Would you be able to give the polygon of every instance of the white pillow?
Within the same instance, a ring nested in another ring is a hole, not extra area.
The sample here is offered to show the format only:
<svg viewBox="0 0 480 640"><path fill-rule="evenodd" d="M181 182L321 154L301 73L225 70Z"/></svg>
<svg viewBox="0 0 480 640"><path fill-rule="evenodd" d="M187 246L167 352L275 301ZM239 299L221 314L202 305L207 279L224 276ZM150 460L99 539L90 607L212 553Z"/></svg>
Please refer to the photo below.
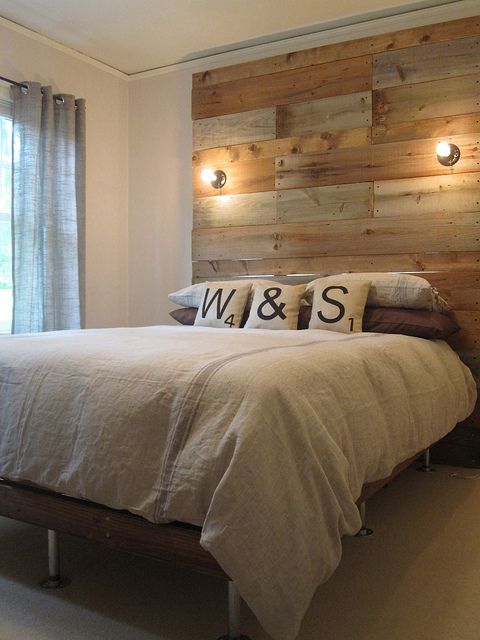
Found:
<svg viewBox="0 0 480 640"><path fill-rule="evenodd" d="M205 289L203 297L200 303L194 324L197 326L205 326L223 328L239 328L250 291L251 287L251 282L228 282L206 282L204 288Z"/></svg>
<svg viewBox="0 0 480 640"><path fill-rule="evenodd" d="M245 328L274 329L297 329L298 317L301 298L305 290L305 285L292 286L273 282L255 282L253 286L253 299Z"/></svg>
<svg viewBox="0 0 480 640"><path fill-rule="evenodd" d="M196 284L190 285L184 288L168 294L168 297L170 301L180 306L187 307L192 307L199 308L205 293L206 282L202 282ZM247 283L251 286L255 283L265 284L263 285L277 284L273 280L241 278L243 279L226 281L233 285L237 285ZM253 296L253 292L251 290L247 306L251 305L251 300ZM207 284L218 284L220 283L211 282Z"/></svg>
<svg viewBox="0 0 480 640"><path fill-rule="evenodd" d="M418 309L422 309L444 313L449 310L448 303L440 297L437 290L431 286L429 282L421 277L409 274L395 273L343 273L314 280L307 285L307 300L311 301L313 289L317 281L327 282L331 279L336 281L340 276L346 284L355 281L371 281L370 289L367 301L367 306L378 307L388 307Z"/></svg>
<svg viewBox="0 0 480 640"><path fill-rule="evenodd" d="M364 309L369 291L370 281L346 281L339 277L335 279L329 277L317 280L313 292L313 298L311 318L308 329L323 329L345 333L361 332Z"/></svg>

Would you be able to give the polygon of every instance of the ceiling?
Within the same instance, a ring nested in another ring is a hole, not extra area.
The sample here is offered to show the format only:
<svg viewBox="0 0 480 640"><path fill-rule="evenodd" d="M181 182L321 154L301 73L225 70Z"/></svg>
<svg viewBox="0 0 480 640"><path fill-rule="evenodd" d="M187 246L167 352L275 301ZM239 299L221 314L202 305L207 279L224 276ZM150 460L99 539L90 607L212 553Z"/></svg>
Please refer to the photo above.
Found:
<svg viewBox="0 0 480 640"><path fill-rule="evenodd" d="M316 31L327 26L335 26L368 18L452 2L452 0L225 0L105 0L0 0L0 16L60 43L127 74L132 74L243 47Z"/></svg>

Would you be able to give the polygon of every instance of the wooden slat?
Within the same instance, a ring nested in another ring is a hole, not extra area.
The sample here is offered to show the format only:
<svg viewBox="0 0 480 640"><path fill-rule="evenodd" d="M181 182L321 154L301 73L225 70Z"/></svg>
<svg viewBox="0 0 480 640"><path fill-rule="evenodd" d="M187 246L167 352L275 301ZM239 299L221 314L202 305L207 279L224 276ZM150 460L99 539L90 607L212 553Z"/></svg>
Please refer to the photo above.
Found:
<svg viewBox="0 0 480 640"><path fill-rule="evenodd" d="M480 245L480 214L459 214L453 218L431 219L397 219L341 220L330 223L267 225L255 227L242 227L211 229L197 229L193 231L193 260L257 259L278 257L356 255L402 253L425 251L476 251Z"/></svg>
<svg viewBox="0 0 480 640"><path fill-rule="evenodd" d="M254 111L249 111L193 121L193 150L254 142L275 138L276 109L263 109Z"/></svg>
<svg viewBox="0 0 480 640"><path fill-rule="evenodd" d="M479 71L480 49L480 39L478 35L472 38L464 38L441 43L429 44L417 47L381 53L373 57L373 89L379 89L394 86L428 81L473 74Z"/></svg>
<svg viewBox="0 0 480 640"><path fill-rule="evenodd" d="M205 118L244 111L258 109L340 95L371 90L371 55L356 58L331 62L302 69L282 72L263 77L260 84L256 78L238 80L211 87L193 89L192 112L193 119Z"/></svg>
<svg viewBox="0 0 480 640"><path fill-rule="evenodd" d="M468 351L472 351L476 352L480 351L480 312L469 310L453 310L452 315L462 330L455 334L448 339L449 344L456 350Z"/></svg>
<svg viewBox="0 0 480 640"><path fill-rule="evenodd" d="M317 134L280 139L275 141L275 155L285 155L301 153L309 153L319 151L325 151L338 148L347 148L364 146L370 143L371 139L371 127L340 131L327 131Z"/></svg>
<svg viewBox="0 0 480 640"><path fill-rule="evenodd" d="M331 132L366 127L370 127L372 123L372 96L371 91L330 97L317 100L288 105L278 106L277 111L277 138L285 138L295 136L300 136L327 131Z"/></svg>
<svg viewBox="0 0 480 640"><path fill-rule="evenodd" d="M382 125L389 127L395 123L474 113L480 110L479 92L480 88L480 74L464 76L377 90L373 91L373 121L375 126Z"/></svg>
<svg viewBox="0 0 480 640"><path fill-rule="evenodd" d="M444 138L450 136L476 132L480 132L480 113L455 116L446 116L422 120L416 120L408 122L400 122L387 125L383 124L372 128L372 139L374 143L390 142L439 137Z"/></svg>
<svg viewBox="0 0 480 640"><path fill-rule="evenodd" d="M200 529L189 526L183 527L175 525L154 524L129 513L111 509L92 503L78 500L40 490L13 484L0 480L0 515L61 532L79 536L122 550L177 564L193 570L227 579L226 575L211 555L200 546Z"/></svg>
<svg viewBox="0 0 480 640"><path fill-rule="evenodd" d="M365 218L372 214L371 202L373 189L371 183L357 183L353 184L278 191L277 208L277 221L282 223L287 222L313 222L323 220Z"/></svg>
<svg viewBox="0 0 480 640"><path fill-rule="evenodd" d="M429 274L426 277L432 285L436 287L447 301L451 307L457 311L480 311L480 272L441 272Z"/></svg>
<svg viewBox="0 0 480 640"><path fill-rule="evenodd" d="M421 45L427 45L434 42L443 42L451 40L480 34L480 18L477 16L383 34L371 36L359 39L331 44L295 52L273 56L262 60L256 60L202 72L193 75L193 87L200 87L208 86L230 81L267 75L290 69L294 69L357 56L371 54Z"/></svg>
<svg viewBox="0 0 480 640"><path fill-rule="evenodd" d="M202 278L236 276L246 276L266 274L278 275L297 274L310 274L327 275L344 272L405 272L416 273L424 277L430 277L429 271L447 271L451 273L462 272L466 271L480 273L480 251L463 252L411 253L377 255L319 256L288 258L276 258L241 260L205 260L193 262L193 278Z"/></svg>
<svg viewBox="0 0 480 640"><path fill-rule="evenodd" d="M380 217L413 217L431 215L436 216L443 214L451 216L456 213L480 211L480 172L424 177L387 181L375 182L374 188L375 198L374 215Z"/></svg>
<svg viewBox="0 0 480 640"><path fill-rule="evenodd" d="M474 134L447 138L460 147L462 156L454 168L442 166L436 159L435 147L438 140L433 139L381 144L349 149L339 149L317 154L301 154L279 157L276 161L276 176L275 185L279 189L302 188L316 186L415 177L477 171L480 167L479 135Z"/></svg>
<svg viewBox="0 0 480 640"><path fill-rule="evenodd" d="M193 199L193 221L194 227L202 228L236 226L263 224L271 224L276 222L276 206L277 192L270 191L248 194L215 196Z"/></svg>
<svg viewBox="0 0 480 640"><path fill-rule="evenodd" d="M275 140L265 140L267 141L253 142L244 144L215 148L195 151L192 155L192 165L195 166L209 167L213 170L228 163L259 159L271 158L277 153L276 149L277 145Z"/></svg>
<svg viewBox="0 0 480 640"><path fill-rule="evenodd" d="M215 169L220 169L226 172L227 178L226 185L220 190L216 190L208 184L203 182L200 176L202 167L195 167L193 171L193 193L194 197L214 196L235 194L240 193L251 193L263 191L270 191L274 190L275 176L274 158L266 158L252 161L236 162L226 165L215 166Z"/></svg>

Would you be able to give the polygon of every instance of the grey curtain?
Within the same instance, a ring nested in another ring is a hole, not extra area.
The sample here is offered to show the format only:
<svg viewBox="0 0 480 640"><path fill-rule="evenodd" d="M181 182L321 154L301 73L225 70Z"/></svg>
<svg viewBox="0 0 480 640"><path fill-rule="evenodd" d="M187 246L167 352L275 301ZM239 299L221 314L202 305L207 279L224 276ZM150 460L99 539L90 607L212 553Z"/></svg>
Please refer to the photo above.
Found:
<svg viewBox="0 0 480 640"><path fill-rule="evenodd" d="M85 267L85 101L70 95L53 95L50 87L41 87L39 83L27 82L28 89L13 87L13 187L12 210L13 258L13 333L34 332L84 327Z"/></svg>

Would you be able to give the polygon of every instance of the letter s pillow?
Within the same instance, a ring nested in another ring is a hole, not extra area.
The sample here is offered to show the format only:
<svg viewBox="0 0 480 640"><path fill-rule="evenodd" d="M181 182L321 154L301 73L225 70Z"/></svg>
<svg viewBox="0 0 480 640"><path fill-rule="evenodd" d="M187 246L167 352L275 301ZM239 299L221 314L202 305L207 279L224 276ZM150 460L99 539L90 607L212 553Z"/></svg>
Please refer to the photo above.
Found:
<svg viewBox="0 0 480 640"><path fill-rule="evenodd" d="M362 332L362 322L364 310L371 282L365 281L355 281L345 282L340 278L336 281L329 278L324 283L320 278L315 284L313 297L311 318L308 329L323 329L345 333Z"/></svg>

